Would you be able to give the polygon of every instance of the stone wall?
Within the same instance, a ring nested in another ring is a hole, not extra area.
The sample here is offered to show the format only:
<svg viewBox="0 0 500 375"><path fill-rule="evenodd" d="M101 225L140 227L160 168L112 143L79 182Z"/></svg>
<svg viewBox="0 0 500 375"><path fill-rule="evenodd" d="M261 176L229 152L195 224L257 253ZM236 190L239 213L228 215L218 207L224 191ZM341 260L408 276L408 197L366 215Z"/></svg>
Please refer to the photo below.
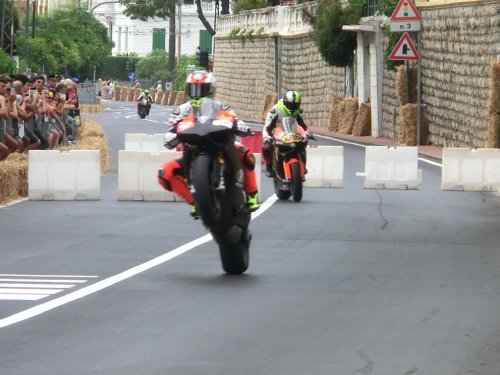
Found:
<svg viewBox="0 0 500 375"><path fill-rule="evenodd" d="M262 112L266 92L273 91L281 84L281 95L284 90L295 89L301 92L308 123L314 126L328 128L330 107L333 97L344 97L345 84L344 69L329 67L322 59L310 34L311 30L301 24L299 9L292 7L276 7L288 9L273 11L267 9L225 18L221 16L222 29L215 35L214 72L218 80L217 99L231 104L244 120L262 121ZM484 147L488 134L487 102L490 79L489 72L491 61L500 60L500 0L469 4L430 6L418 6L422 17L422 42L420 48L422 75L422 102L428 104L426 116L429 122L431 144L456 147ZM397 139L397 127L400 110L395 88L395 73L384 70L382 84L382 115L378 134L383 137ZM236 27L243 29L264 30L260 35L253 34L252 40L229 36ZM277 49L278 61L274 62Z"/></svg>
<svg viewBox="0 0 500 375"><path fill-rule="evenodd" d="M454 7L423 8L420 10L422 17L422 45L420 49L422 72L422 102L428 103L427 111L430 129L430 143L450 147L485 147L488 133L487 103L490 79L489 74L491 61L500 60L500 2L465 5Z"/></svg>
<svg viewBox="0 0 500 375"><path fill-rule="evenodd" d="M262 121L261 116L266 92L276 91L277 82L275 62L275 50L276 36L261 35L252 37L252 41L247 38L244 43L240 38L217 37L214 59L214 73L218 81L216 98L233 106L240 117L247 120ZM330 67L323 61L310 35L304 35L279 37L278 45L281 52L279 59L278 67L281 78L281 94L288 90L296 90L300 92L303 102L302 107L306 114L308 123L312 126L328 127L328 117L332 95L344 97L344 70Z"/></svg>

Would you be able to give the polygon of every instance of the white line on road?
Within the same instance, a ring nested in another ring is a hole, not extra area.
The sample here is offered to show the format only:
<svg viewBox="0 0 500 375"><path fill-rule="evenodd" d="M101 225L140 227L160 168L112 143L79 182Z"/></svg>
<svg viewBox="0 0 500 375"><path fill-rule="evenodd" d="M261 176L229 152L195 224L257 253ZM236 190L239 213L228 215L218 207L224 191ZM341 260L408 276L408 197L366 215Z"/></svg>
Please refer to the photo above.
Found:
<svg viewBox="0 0 500 375"><path fill-rule="evenodd" d="M0 274L0 277L35 277L44 278L48 277L53 278L96 278L99 276L95 276L87 275L89 276L83 275L39 275L19 274Z"/></svg>
<svg viewBox="0 0 500 375"><path fill-rule="evenodd" d="M2 282L35 282L56 283L62 283L60 282L67 283L65 282L74 283L84 283L88 280L72 279L73 280L67 279L60 279L56 280L46 279L27 279L7 278L0 278L1 283ZM91 276L94 277L98 277L96 276Z"/></svg>
<svg viewBox="0 0 500 375"><path fill-rule="evenodd" d="M23 300L30 301L39 300L49 296L50 295L36 294L0 294L0 300Z"/></svg>
<svg viewBox="0 0 500 375"><path fill-rule="evenodd" d="M30 283L0 283L0 287L3 288L56 288L63 289L70 288L75 286L75 284L46 284L38 283L40 284Z"/></svg>
<svg viewBox="0 0 500 375"><path fill-rule="evenodd" d="M7 317L0 320L0 329L31 318L66 304L87 296L111 286L173 259L205 243L209 242L212 238L211 234L207 234L151 260L142 264L138 265L120 273L70 293L25 310ZM252 220L256 218L272 206L277 199L276 195L273 195L262 204L260 209L252 214Z"/></svg>

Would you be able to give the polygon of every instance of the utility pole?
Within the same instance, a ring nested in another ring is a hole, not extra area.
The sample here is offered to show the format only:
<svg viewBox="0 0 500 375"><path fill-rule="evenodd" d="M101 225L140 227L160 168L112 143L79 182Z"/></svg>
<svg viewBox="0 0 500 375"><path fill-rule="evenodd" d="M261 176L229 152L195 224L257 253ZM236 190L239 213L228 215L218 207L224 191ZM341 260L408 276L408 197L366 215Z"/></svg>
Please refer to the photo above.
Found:
<svg viewBox="0 0 500 375"><path fill-rule="evenodd" d="M32 38L35 38L35 25L36 7L36 1L38 0L32 0L33 7L32 12Z"/></svg>
<svg viewBox="0 0 500 375"><path fill-rule="evenodd" d="M14 12L13 1L10 1L10 7L8 1L2 6L0 37L0 47L7 53L12 57L14 48L14 34L13 30L14 22L13 23L14 16Z"/></svg>

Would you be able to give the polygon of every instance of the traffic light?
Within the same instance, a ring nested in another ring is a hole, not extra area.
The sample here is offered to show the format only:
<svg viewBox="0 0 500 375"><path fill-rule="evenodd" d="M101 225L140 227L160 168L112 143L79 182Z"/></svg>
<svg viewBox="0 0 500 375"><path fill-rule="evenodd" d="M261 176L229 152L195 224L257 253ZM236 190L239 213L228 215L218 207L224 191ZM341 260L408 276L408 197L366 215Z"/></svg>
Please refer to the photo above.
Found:
<svg viewBox="0 0 500 375"><path fill-rule="evenodd" d="M206 69L208 69L209 63L208 55L209 57L209 55L207 51L202 51L200 52L199 61L199 65L205 68Z"/></svg>
<svg viewBox="0 0 500 375"><path fill-rule="evenodd" d="M131 61L126 61L126 69L127 71L131 71Z"/></svg>
<svg viewBox="0 0 500 375"><path fill-rule="evenodd" d="M200 61L200 52L198 48L196 51L196 64L197 66L201 66Z"/></svg>
<svg viewBox="0 0 500 375"><path fill-rule="evenodd" d="M131 63L130 68L131 71L135 71L135 62L133 61L129 62Z"/></svg>

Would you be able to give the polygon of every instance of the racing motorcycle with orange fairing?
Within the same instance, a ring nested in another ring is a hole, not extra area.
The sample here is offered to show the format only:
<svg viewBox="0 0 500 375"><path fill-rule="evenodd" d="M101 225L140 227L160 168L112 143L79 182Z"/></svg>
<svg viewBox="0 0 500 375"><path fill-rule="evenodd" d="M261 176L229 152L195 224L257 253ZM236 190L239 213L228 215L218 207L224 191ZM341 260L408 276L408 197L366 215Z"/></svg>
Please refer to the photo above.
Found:
<svg viewBox="0 0 500 375"><path fill-rule="evenodd" d="M297 124L296 120L292 115L281 119L281 126L278 126L274 129L271 141L273 143L272 166L272 175L275 193L278 198L282 200L288 200L291 195L295 202L301 201L303 194L303 184L306 172L305 168L306 154L306 149L309 139L316 139L311 134L303 130L303 128Z"/></svg>
<svg viewBox="0 0 500 375"><path fill-rule="evenodd" d="M208 228L219 247L219 252L223 269L230 274L241 274L247 270L249 263L249 249L251 238L249 227L251 214L247 204L243 187L243 172L238 152L233 145L237 135L244 136L253 134L250 128L239 125L234 115L226 111L221 111L212 100L207 98L203 102L201 107L194 107L194 114L186 117L177 124L177 137L183 145L183 161L187 183L191 191L202 222Z"/></svg>

